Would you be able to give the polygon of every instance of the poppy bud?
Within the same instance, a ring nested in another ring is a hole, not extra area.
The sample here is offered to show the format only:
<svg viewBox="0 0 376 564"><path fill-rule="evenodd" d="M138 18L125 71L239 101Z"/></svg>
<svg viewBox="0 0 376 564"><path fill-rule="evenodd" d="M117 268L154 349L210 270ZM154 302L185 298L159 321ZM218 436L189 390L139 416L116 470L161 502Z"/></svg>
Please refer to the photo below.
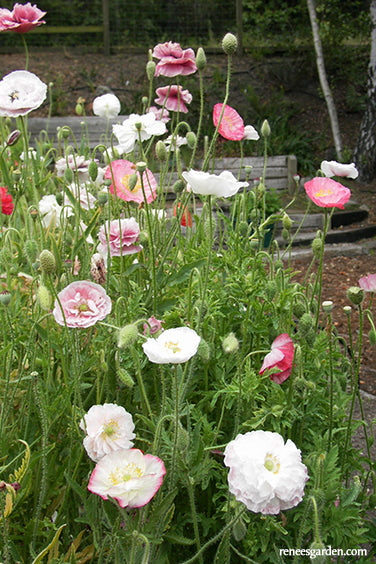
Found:
<svg viewBox="0 0 376 564"><path fill-rule="evenodd" d="M5 305L3 306L8 306L11 300L11 293L8 291L3 291L1 292L0 293L0 304Z"/></svg>
<svg viewBox="0 0 376 564"><path fill-rule="evenodd" d="M192 148L195 146L196 140L197 138L195 133L191 131L189 131L186 135L186 137L187 143L190 148Z"/></svg>
<svg viewBox="0 0 376 564"><path fill-rule="evenodd" d="M65 171L64 173L64 177L66 181L70 184L73 182L73 178L74 178L72 169L68 167Z"/></svg>
<svg viewBox="0 0 376 564"><path fill-rule="evenodd" d="M230 332L224 339L222 343L222 346L223 350L226 354L230 354L236 352L239 348L239 342L234 333Z"/></svg>
<svg viewBox="0 0 376 564"><path fill-rule="evenodd" d="M198 348L197 353L203 362L208 362L210 358L210 348L208 344L205 340L201 338Z"/></svg>
<svg viewBox="0 0 376 564"><path fill-rule="evenodd" d="M40 285L37 291L37 300L42 310L47 311L49 311L51 306L51 296L46 286L42 285Z"/></svg>
<svg viewBox="0 0 376 564"><path fill-rule="evenodd" d="M158 140L156 144L155 149L156 156L159 161L164 162L167 160L167 154L168 156L167 149L165 144L162 140Z"/></svg>
<svg viewBox="0 0 376 564"><path fill-rule="evenodd" d="M56 261L54 256L52 252L48 250L44 249L39 255L40 267L43 273L48 274L52 274L56 269Z"/></svg>
<svg viewBox="0 0 376 564"><path fill-rule="evenodd" d="M128 324L119 330L117 343L119 348L125 348L133 344L137 340L138 336L138 332L137 325L133 324Z"/></svg>
<svg viewBox="0 0 376 564"><path fill-rule="evenodd" d="M238 41L236 37L236 36L231 33L227 33L224 37L222 41L222 47L224 51L227 55L231 55L235 53L237 49L238 45Z"/></svg>
<svg viewBox="0 0 376 564"><path fill-rule="evenodd" d="M8 137L6 143L7 146L12 146L16 144L21 135L20 129L19 131L18 129L11 132Z"/></svg>
<svg viewBox="0 0 376 564"><path fill-rule="evenodd" d="M329 300L322 302L322 306L325 313L331 313L331 312L333 309L333 302Z"/></svg>
<svg viewBox="0 0 376 564"><path fill-rule="evenodd" d="M199 47L197 51L196 58L196 65L198 70L204 70L207 64L206 56L204 51L202 47Z"/></svg>
<svg viewBox="0 0 376 564"><path fill-rule="evenodd" d="M146 67L146 71L147 77L149 81L152 81L154 77L156 68L156 64L154 61L150 60L149 62L148 60Z"/></svg>
<svg viewBox="0 0 376 564"><path fill-rule="evenodd" d="M95 161L91 161L89 165L88 171L90 177L93 182L96 180L98 173L98 166L96 162Z"/></svg>
<svg viewBox="0 0 376 564"><path fill-rule="evenodd" d="M105 191L100 191L97 196L98 201L100 205L103 205L107 203L108 199L108 193Z"/></svg>
<svg viewBox="0 0 376 564"><path fill-rule="evenodd" d="M180 194L185 188L185 184L182 180L178 180L173 184L172 189L172 191L176 194Z"/></svg>
<svg viewBox="0 0 376 564"><path fill-rule="evenodd" d="M136 163L136 167L137 171L141 174L146 170L147 164L147 163L143 161L140 161Z"/></svg>
<svg viewBox="0 0 376 564"><path fill-rule="evenodd" d="M261 134L265 139L269 137L271 133L270 125L269 124L268 120L264 120L264 121L261 127Z"/></svg>
<svg viewBox="0 0 376 564"><path fill-rule="evenodd" d="M35 262L36 259L38 254L38 246L36 241L32 239L30 239L25 242L24 249L24 251L28 259L31 264Z"/></svg>
<svg viewBox="0 0 376 564"><path fill-rule="evenodd" d="M134 385L134 381L133 379L127 370L123 368L119 368L117 372L117 374L119 378L127 387L132 388Z"/></svg>
<svg viewBox="0 0 376 564"><path fill-rule="evenodd" d="M135 187L138 181L138 178L137 173L133 173L129 178L129 191L132 191Z"/></svg>

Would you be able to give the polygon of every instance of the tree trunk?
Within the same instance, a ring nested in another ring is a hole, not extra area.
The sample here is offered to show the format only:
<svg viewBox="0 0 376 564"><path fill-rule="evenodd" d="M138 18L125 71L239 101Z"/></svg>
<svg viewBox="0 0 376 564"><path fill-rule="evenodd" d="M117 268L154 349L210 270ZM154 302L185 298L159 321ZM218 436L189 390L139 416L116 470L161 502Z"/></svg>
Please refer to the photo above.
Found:
<svg viewBox="0 0 376 564"><path fill-rule="evenodd" d="M360 181L368 182L372 180L376 177L376 0L371 0L370 13L372 26L371 39L371 50L368 76L367 103L366 109L361 124L359 136L356 148L355 147L354 158L359 174Z"/></svg>
<svg viewBox="0 0 376 564"><path fill-rule="evenodd" d="M307 0L307 4L309 13L316 55L316 59L320 83L324 95L328 110L337 158L340 162L342 151L341 140L337 112L327 78L324 61L322 46L320 37L315 4L314 0Z"/></svg>

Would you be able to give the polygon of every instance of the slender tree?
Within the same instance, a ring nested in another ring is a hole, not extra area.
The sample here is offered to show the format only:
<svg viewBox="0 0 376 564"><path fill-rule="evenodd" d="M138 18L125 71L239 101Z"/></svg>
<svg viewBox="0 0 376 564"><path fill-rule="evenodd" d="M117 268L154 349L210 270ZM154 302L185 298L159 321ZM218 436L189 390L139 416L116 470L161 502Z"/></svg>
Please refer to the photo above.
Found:
<svg viewBox="0 0 376 564"><path fill-rule="evenodd" d="M341 161L342 147L337 113L332 93L328 81L325 68L323 52L317 19L315 0L307 0L307 4L308 8L316 55L316 60L320 83L324 95L328 110L335 147L338 161Z"/></svg>
<svg viewBox="0 0 376 564"><path fill-rule="evenodd" d="M367 103L365 112L361 123L360 132L354 155L354 159L359 172L359 179L365 182L369 182L376 177L376 0L371 0L370 13L372 29L371 34L371 47L370 60L368 72Z"/></svg>

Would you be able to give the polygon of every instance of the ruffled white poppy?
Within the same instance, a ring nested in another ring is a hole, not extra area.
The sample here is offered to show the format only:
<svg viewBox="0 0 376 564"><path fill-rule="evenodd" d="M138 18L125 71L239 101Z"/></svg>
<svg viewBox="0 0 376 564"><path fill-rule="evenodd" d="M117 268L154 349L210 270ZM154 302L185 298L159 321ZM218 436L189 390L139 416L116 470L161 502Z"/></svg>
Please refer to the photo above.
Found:
<svg viewBox="0 0 376 564"><path fill-rule="evenodd" d="M225 171L218 175L207 173L209 172L196 171L192 169L181 174L188 184L193 193L203 195L210 195L227 198L236 194L239 190L241 188L249 186L248 182L239 182L231 172Z"/></svg>
<svg viewBox="0 0 376 564"><path fill-rule="evenodd" d="M117 124L113 125L113 133L118 140L122 151L127 154L132 151L139 140L142 142L149 139L154 135L162 135L167 132L166 124L156 118L155 114L151 112L143 115L131 114L121 125Z"/></svg>
<svg viewBox="0 0 376 564"><path fill-rule="evenodd" d="M80 423L80 428L86 432L86 436L83 442L86 452L91 459L96 462L111 452L121 449L127 449L132 448L133 444L132 439L135 439L134 429L134 425L132 417L123 407L115 404L104 404L102 405L93 405L84 416Z"/></svg>
<svg viewBox="0 0 376 564"><path fill-rule="evenodd" d="M238 435L235 439L228 444L224 453L224 464L230 468L228 477L229 489L232 494L250 510L256 513L269 514L277 514L281 511L289 509L299 504L303 499L305 483L308 479L307 468L301 461L301 452L290 439L285 443L281 435L275 432L257 430Z"/></svg>
<svg viewBox="0 0 376 564"><path fill-rule="evenodd" d="M331 177L335 176L342 177L347 177L353 179L357 178L359 173L355 166L355 163L348 164L344 164L333 161L328 161L324 160L321 164L321 170L326 177Z"/></svg>
<svg viewBox="0 0 376 564"><path fill-rule="evenodd" d="M251 125L247 125L244 127L244 131L243 140L252 140L257 141L260 137L256 129Z"/></svg>
<svg viewBox="0 0 376 564"><path fill-rule="evenodd" d="M196 354L201 338L194 330L187 327L179 327L166 330L157 338L149 338L142 346L145 353L150 361L157 364L182 363L186 362Z"/></svg>
<svg viewBox="0 0 376 564"><path fill-rule="evenodd" d="M0 116L15 117L27 114L33 110L38 109L45 99L47 94L47 85L40 80L35 74L24 70L18 70L10 73L3 78L0 82Z"/></svg>
<svg viewBox="0 0 376 564"><path fill-rule="evenodd" d="M120 113L121 107L120 101L117 96L111 93L107 93L102 95L95 98L93 102L93 111L94 115L104 118L115 118Z"/></svg>

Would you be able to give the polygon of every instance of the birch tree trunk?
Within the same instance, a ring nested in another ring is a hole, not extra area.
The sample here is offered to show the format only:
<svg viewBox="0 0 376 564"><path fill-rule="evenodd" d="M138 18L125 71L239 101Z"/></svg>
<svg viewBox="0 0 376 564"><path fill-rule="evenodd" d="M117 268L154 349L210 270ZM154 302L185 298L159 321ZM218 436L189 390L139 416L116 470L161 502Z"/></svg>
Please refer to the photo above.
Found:
<svg viewBox="0 0 376 564"><path fill-rule="evenodd" d="M337 158L340 162L342 154L342 149L340 133L337 113L334 101L327 78L325 67L321 40L319 33L319 27L317 21L316 9L314 0L307 0L307 4L309 13L316 55L316 60L320 83L324 95L328 110Z"/></svg>
<svg viewBox="0 0 376 564"><path fill-rule="evenodd" d="M376 177L376 0L371 0L370 12L372 28L371 35L371 47L370 60L368 72L367 103L366 109L361 124L359 136L354 154L354 158L359 174L360 181L368 182Z"/></svg>

